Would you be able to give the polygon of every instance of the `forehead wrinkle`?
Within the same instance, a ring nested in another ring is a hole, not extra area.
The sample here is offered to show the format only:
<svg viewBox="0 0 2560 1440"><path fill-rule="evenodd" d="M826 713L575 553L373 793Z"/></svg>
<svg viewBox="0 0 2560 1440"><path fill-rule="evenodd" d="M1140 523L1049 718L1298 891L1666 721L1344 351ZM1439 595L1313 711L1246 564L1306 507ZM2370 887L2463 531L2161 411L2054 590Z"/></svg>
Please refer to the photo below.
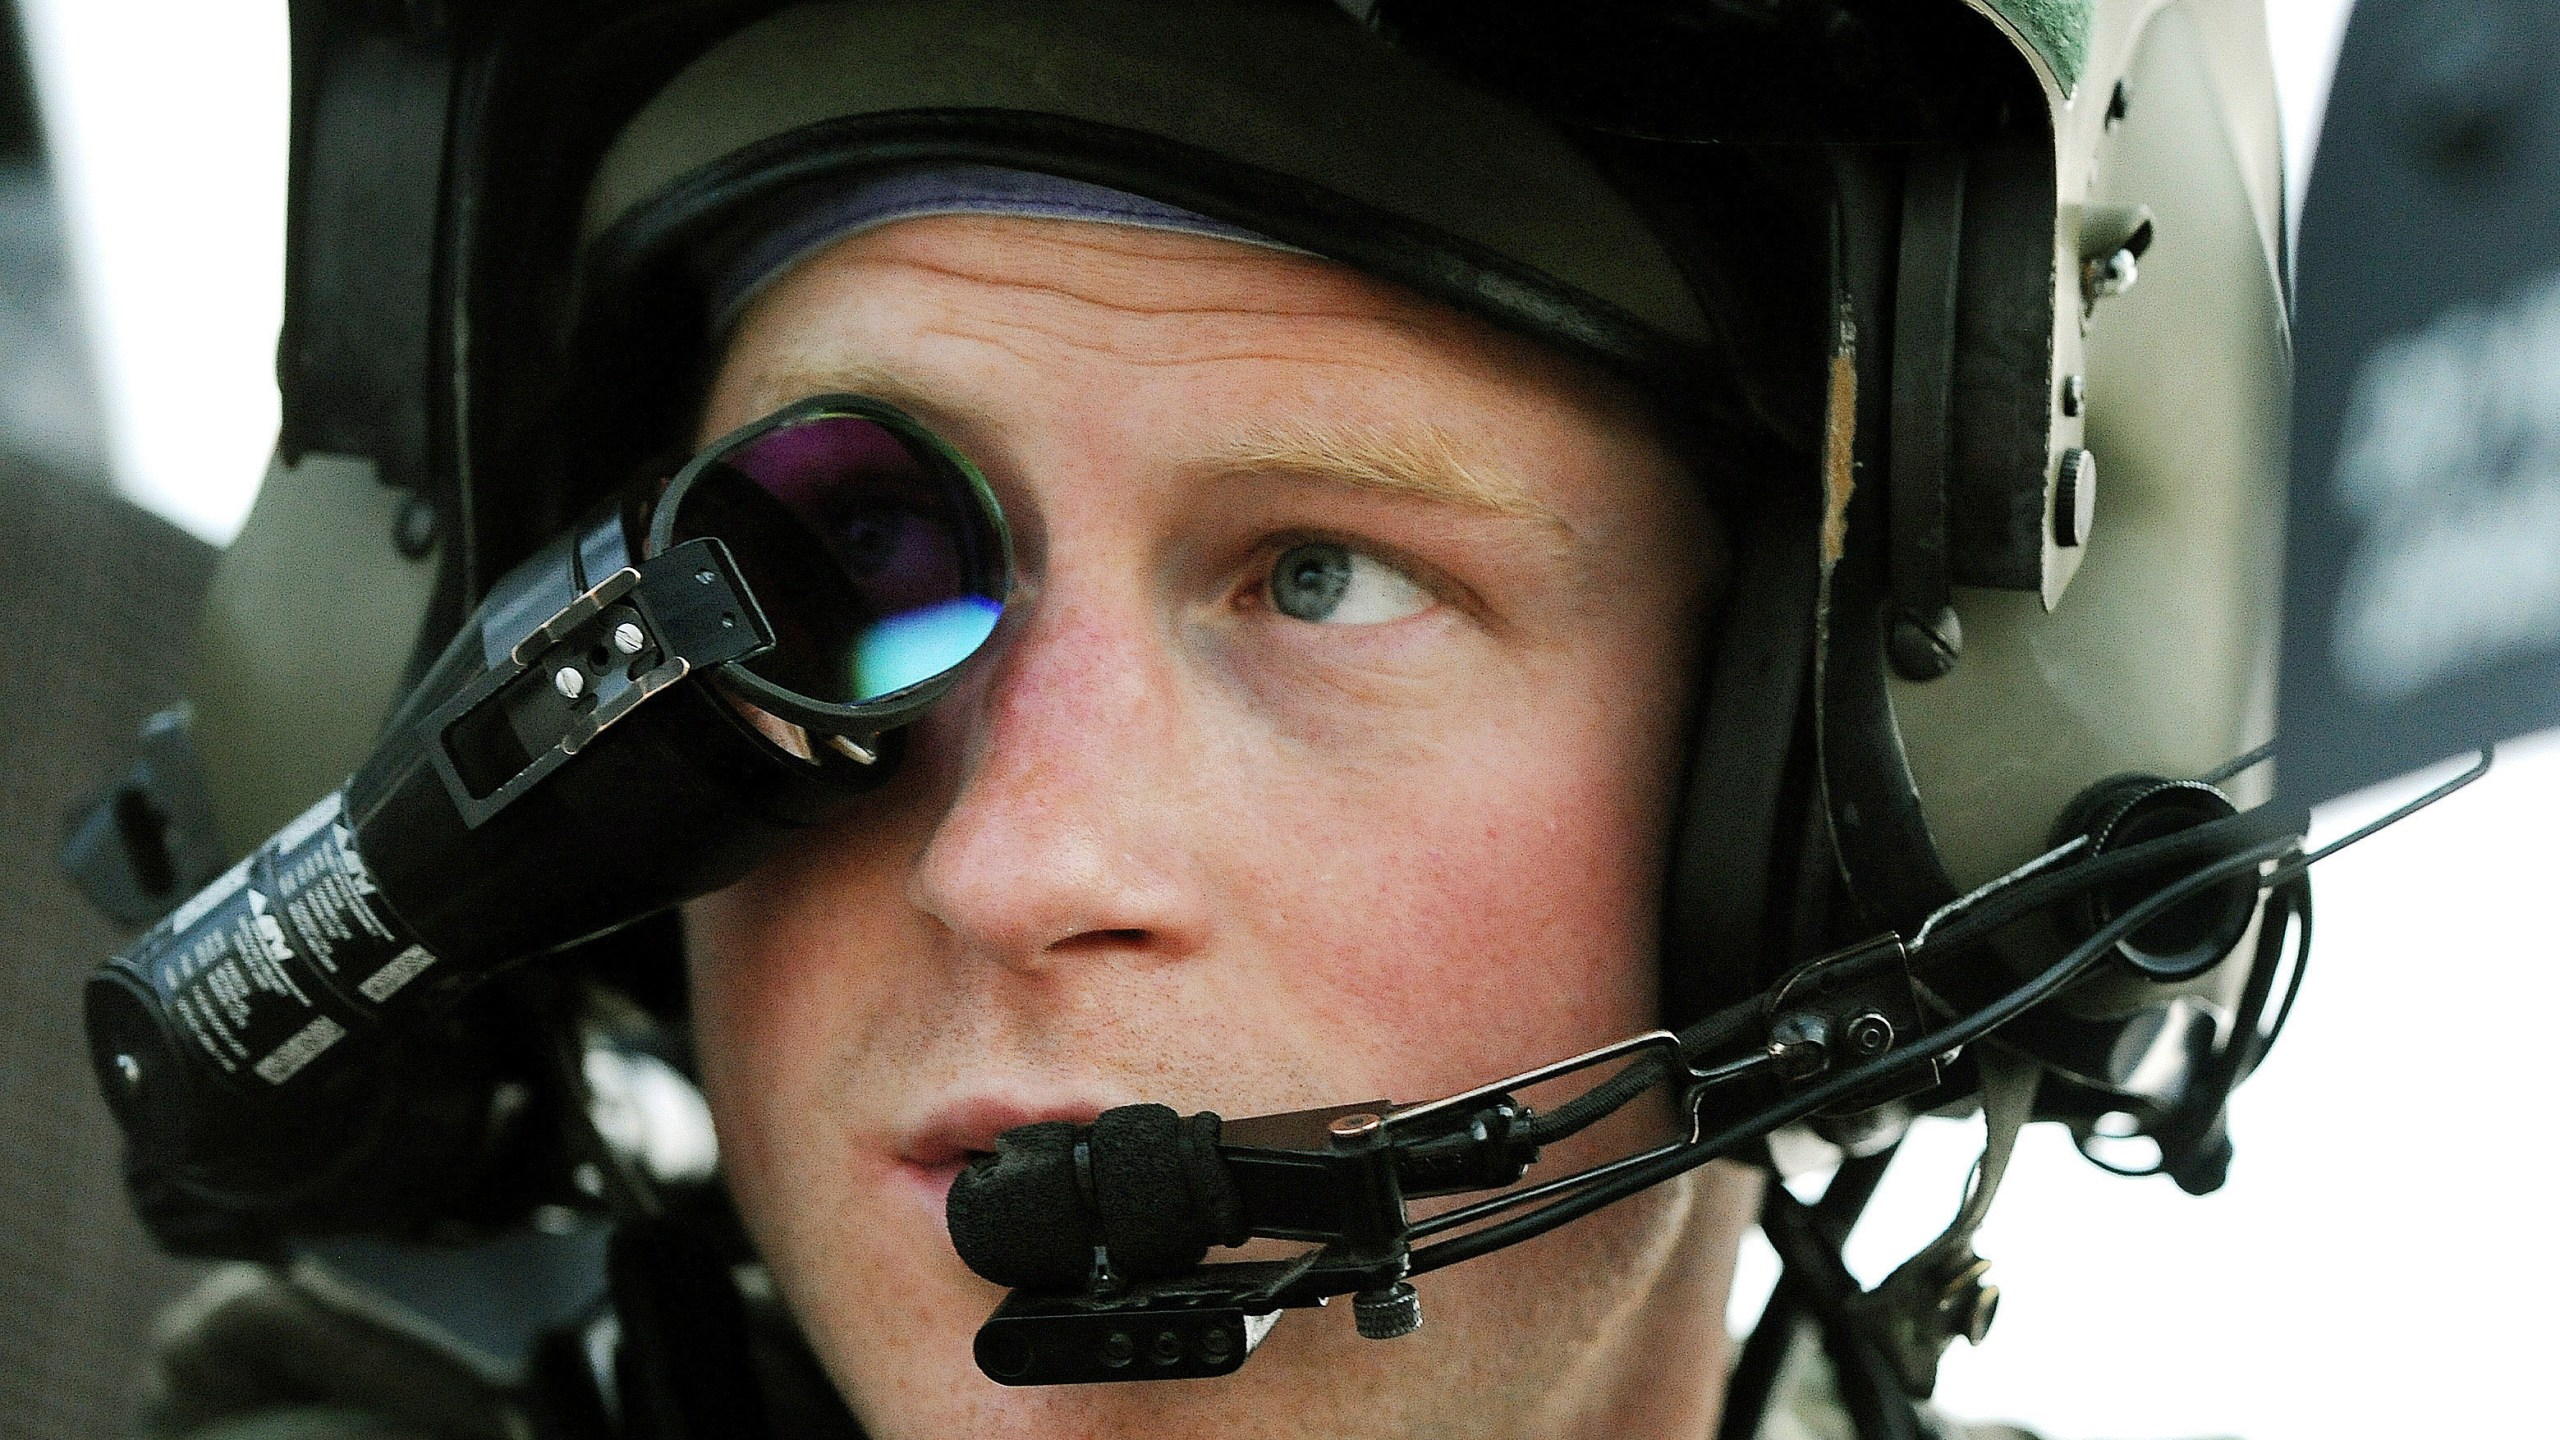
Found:
<svg viewBox="0 0 2560 1440"><path fill-rule="evenodd" d="M1054 364L1058 357L1026 342L1026 332L1044 344L1105 355L1115 365L1142 371L1193 369L1254 362L1304 363L1306 354L1238 340L1231 344L1170 349L1133 355L1123 347L1099 343L1076 331L1021 324L975 327L946 322L921 337L995 347L1019 359L1041 364ZM796 397L825 392L850 392L891 403L922 416L951 409L959 398L911 367L886 364L850 353L823 357L805 355L756 377L752 392L762 403L779 404ZM1397 378L1409 372L1395 363L1336 354L1325 357L1333 366ZM1453 454L1445 462L1458 465Z"/></svg>
<svg viewBox="0 0 2560 1440"><path fill-rule="evenodd" d="M1257 424L1218 446L1208 461L1211 471L1239 475L1281 472L1380 494L1409 497L1570 530L1563 519L1513 476L1467 464L1440 428L1426 424L1394 428L1321 424Z"/></svg>
<svg viewBox="0 0 2560 1440"><path fill-rule="evenodd" d="M990 347L1033 365L1075 364L1082 355L1131 371L1176 371L1265 362L1300 365L1317 360L1331 367L1400 377L1410 369L1402 349L1430 349L1427 338L1413 327L1347 306L1272 303L1184 305L1077 299L1060 314L1031 308L995 313L945 314L917 332L916 338ZM1079 308L1106 311L1136 323L1133 334L1115 333L1071 312ZM1346 337L1340 329L1346 324L1390 331L1392 342L1373 333Z"/></svg>

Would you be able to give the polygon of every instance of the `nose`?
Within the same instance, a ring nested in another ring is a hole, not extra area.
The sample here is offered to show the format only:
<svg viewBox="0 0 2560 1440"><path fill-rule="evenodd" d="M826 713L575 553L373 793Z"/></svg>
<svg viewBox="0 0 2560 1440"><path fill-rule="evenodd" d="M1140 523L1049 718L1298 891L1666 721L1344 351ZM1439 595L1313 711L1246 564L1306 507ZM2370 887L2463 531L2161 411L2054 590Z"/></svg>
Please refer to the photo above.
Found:
<svg viewBox="0 0 2560 1440"><path fill-rule="evenodd" d="M1015 968L1036 968L1079 953L1168 960L1193 952L1200 943L1204 909L1198 871L1200 776L1187 773L1188 731L1176 657L1137 605L1050 603L1035 597L970 678L940 706L924 739L948 771L947 804L910 873L909 901L948 930L963 950Z"/></svg>

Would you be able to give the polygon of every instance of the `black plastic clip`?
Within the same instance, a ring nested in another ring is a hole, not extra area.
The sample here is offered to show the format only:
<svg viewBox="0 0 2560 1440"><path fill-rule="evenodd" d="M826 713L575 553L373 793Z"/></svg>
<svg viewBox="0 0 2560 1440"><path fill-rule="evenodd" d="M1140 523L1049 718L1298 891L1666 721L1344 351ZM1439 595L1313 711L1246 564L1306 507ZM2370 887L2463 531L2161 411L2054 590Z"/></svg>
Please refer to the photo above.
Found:
<svg viewBox="0 0 2560 1440"><path fill-rule="evenodd" d="M774 645L773 631L723 543L707 537L683 543L635 567L620 569L558 611L513 648L508 658L426 717L427 752L466 824L477 829L651 697L693 673L758 654Z"/></svg>

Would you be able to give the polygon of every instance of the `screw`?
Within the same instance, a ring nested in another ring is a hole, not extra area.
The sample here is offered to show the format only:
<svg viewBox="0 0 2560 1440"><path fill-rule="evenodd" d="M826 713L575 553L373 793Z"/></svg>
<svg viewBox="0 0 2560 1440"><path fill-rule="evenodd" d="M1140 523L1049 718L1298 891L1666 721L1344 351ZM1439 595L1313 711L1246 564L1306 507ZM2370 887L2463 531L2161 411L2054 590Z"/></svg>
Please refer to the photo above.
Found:
<svg viewBox="0 0 2560 1440"><path fill-rule="evenodd" d="M1136 1353L1136 1342L1128 1332L1115 1330L1109 1333L1100 1347L1100 1358L1104 1365L1113 1368L1123 1368L1134 1360Z"/></svg>
<svg viewBox="0 0 2560 1440"><path fill-rule="evenodd" d="M1422 1317L1418 1294L1408 1282L1399 1281L1385 1288L1361 1292L1354 1296L1355 1327L1362 1337L1373 1340L1393 1339L1413 1333L1421 1327Z"/></svg>
<svg viewBox="0 0 2560 1440"><path fill-rule="evenodd" d="M412 560L424 559L432 550L437 538L437 516L433 505L426 498L413 493L403 501L395 517L393 537L396 549L405 557Z"/></svg>
<svg viewBox="0 0 2560 1440"><path fill-rule="evenodd" d="M1891 1047L1895 1037L1895 1030L1889 1019L1880 1013L1871 1011L1860 1015L1851 1021L1847 1029L1849 1044L1859 1055L1871 1057L1882 1054Z"/></svg>
<svg viewBox="0 0 2560 1440"><path fill-rule="evenodd" d="M1175 1330L1167 1329L1159 1332L1153 1339L1149 1357L1156 1365L1167 1366L1179 1363L1184 1356L1185 1348L1181 1337Z"/></svg>
<svg viewBox="0 0 2560 1440"><path fill-rule="evenodd" d="M634 622L625 621L615 627L611 636L612 643L617 651L626 656L638 655L646 645L646 637L641 628Z"/></svg>
<svg viewBox="0 0 2560 1440"><path fill-rule="evenodd" d="M119 1077L128 1089L138 1089L142 1082L143 1076L142 1068L132 1055L125 1053L118 1053L113 1058L113 1065Z"/></svg>
<svg viewBox="0 0 2560 1440"><path fill-rule="evenodd" d="M1232 1357L1235 1347L1234 1336L1223 1327L1214 1327L1202 1333L1197 1342L1198 1353L1203 1361L1212 1364L1220 1364Z"/></svg>
<svg viewBox="0 0 2560 1440"><path fill-rule="evenodd" d="M2093 455L2083 447L2067 450L2062 458L2056 483L2054 521L2054 541L2067 548L2086 544L2093 528L2097 497L2097 466Z"/></svg>
<svg viewBox="0 0 2560 1440"><path fill-rule="evenodd" d="M2001 1293L1999 1288L1985 1280L1991 1263L1976 1256L1971 1262L1949 1276L1937 1300L1936 1307L1946 1326L1946 1334L1964 1337L1970 1345L1979 1346L1987 1336L1996 1317Z"/></svg>
<svg viewBox="0 0 2560 1440"><path fill-rule="evenodd" d="M1921 682L1937 679L1952 671L1962 651L1963 637L1959 619L1952 607L1942 607L1934 618L1925 618L1907 611L1897 615L1888 642L1888 656L1897 674L1910 681Z"/></svg>
<svg viewBox="0 0 2560 1440"><path fill-rule="evenodd" d="M2083 285L2085 298L2093 305L2099 299L2120 295L2132 289L2139 279L2139 257L2129 247L2116 250L2102 259L2083 262Z"/></svg>
<svg viewBox="0 0 2560 1440"><path fill-rule="evenodd" d="M1102 1244L1092 1246L1093 1256L1088 1285L1092 1293L1098 1296L1111 1296L1119 1294L1127 1288L1127 1282L1114 1268L1108 1247Z"/></svg>
<svg viewBox="0 0 2560 1440"><path fill-rule="evenodd" d="M1997 1315L2001 1294L1998 1286L1984 1285L1975 1292L1966 1320L1966 1327L1962 1332L1970 1345L1979 1346L1987 1337Z"/></svg>
<svg viewBox="0 0 2560 1440"><path fill-rule="evenodd" d="M574 702L585 692L585 678L582 672L573 666L564 666L555 672L553 681L555 690L564 698Z"/></svg>
<svg viewBox="0 0 2560 1440"><path fill-rule="evenodd" d="M1336 1118L1328 1124L1328 1133L1338 1141L1358 1140L1373 1134L1381 1128L1383 1123L1380 1116L1363 1112L1344 1115Z"/></svg>
<svg viewBox="0 0 2560 1440"><path fill-rule="evenodd" d="M699 584L708 585L713 584L717 577L714 571L706 568L698 571L694 577Z"/></svg>

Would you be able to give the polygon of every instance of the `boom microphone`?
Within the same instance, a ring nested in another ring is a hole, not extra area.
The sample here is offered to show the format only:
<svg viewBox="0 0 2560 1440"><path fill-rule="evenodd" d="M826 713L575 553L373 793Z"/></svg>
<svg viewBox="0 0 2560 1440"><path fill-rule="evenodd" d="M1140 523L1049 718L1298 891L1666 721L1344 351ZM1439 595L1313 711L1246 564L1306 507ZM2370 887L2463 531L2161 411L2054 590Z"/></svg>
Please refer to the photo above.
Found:
<svg viewBox="0 0 2560 1440"><path fill-rule="evenodd" d="M1090 1127L1056 1120L1018 1127L998 1136L994 1152L970 1163L954 1181L947 1202L948 1223L956 1250L973 1271L1001 1285L1065 1290L1084 1285L1094 1274L1098 1252L1123 1279L1154 1279L1198 1266L1211 1245L1238 1246L1248 1237L1243 1197L1218 1146L1221 1118L1207 1111L1186 1117L1161 1104L1138 1104L1104 1111Z"/></svg>
<svg viewBox="0 0 2560 1440"><path fill-rule="evenodd" d="M1236 1246L1253 1236L1325 1242L1369 1238L1409 1200L1507 1186L1525 1175L1555 1130L1503 1095L1408 1125L1389 1125L1396 1108L1384 1101L1230 1121L1206 1111L1184 1118L1168 1106L1141 1103L1105 1111L1089 1127L1057 1120L1018 1127L997 1137L995 1150L964 1167L949 1192L946 1215L955 1248L974 1273L1008 1287L1055 1291L1157 1280L1190 1272L1213 1246Z"/></svg>

